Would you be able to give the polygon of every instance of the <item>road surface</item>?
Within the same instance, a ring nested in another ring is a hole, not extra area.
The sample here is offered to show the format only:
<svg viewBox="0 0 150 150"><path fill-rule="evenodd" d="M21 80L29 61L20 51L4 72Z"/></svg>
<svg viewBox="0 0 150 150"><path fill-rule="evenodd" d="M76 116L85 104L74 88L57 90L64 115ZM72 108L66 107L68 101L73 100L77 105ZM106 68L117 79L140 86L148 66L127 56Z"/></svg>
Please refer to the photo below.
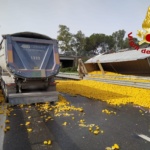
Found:
<svg viewBox="0 0 150 150"><path fill-rule="evenodd" d="M104 102L94 100L79 96L72 96L65 94L63 94L66 99L70 102L69 106L73 105L77 108L82 107L84 111L79 111L75 110L67 111L65 116L60 113L56 116L56 110L43 111L39 110L39 107L35 107L34 105L21 107L17 106L12 107L13 109L10 114L7 118L11 122L6 126L10 126L10 130L5 133L4 140L3 150L67 150L105 150L106 147L110 147L115 143L119 145L121 150L150 150L150 142L138 136L138 134L143 134L150 138L150 114L148 110L144 111L139 108L135 107L131 105L118 107L109 105ZM98 126L100 129L100 133L96 135L89 130L89 126L94 124L95 125L92 129ZM45 145L42 143L46 140L51 140L53 144L49 145ZM47 121L43 118L49 116L52 118ZM27 129L32 129L32 132L27 132ZM81 123L83 120L85 127L83 127ZM23 125L27 122L31 123L28 125ZM112 113L110 114L106 113L107 111ZM103 110L107 110L106 112Z"/></svg>

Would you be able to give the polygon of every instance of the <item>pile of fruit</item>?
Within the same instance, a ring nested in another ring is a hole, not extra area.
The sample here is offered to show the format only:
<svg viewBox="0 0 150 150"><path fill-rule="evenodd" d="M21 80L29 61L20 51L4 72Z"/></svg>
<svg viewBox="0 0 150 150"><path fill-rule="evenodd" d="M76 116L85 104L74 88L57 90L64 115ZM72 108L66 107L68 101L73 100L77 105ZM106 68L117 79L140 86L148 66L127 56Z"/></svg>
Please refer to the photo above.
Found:
<svg viewBox="0 0 150 150"><path fill-rule="evenodd" d="M104 101L110 104L115 105L122 105L132 103L132 104L148 108L150 108L150 100L149 102L150 96L150 91L149 89L145 89L139 88L116 85L105 83L94 81L87 80L75 81L67 80L65 81L59 80L57 86L57 90L61 92L68 93L74 95L79 95L87 97L93 99Z"/></svg>

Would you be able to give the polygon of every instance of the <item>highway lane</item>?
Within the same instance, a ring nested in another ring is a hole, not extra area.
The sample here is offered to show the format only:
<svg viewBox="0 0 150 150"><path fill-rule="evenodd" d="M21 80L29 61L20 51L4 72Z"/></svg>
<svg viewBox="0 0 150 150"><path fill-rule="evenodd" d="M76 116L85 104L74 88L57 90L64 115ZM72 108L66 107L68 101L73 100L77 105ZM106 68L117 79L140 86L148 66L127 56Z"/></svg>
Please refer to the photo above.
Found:
<svg viewBox="0 0 150 150"><path fill-rule="evenodd" d="M38 107L34 105L21 107L16 106L12 107L13 109L11 112L9 117L6 118L10 120L10 124L6 126L10 126L10 130L5 133L3 149L4 150L65 150L103 150L107 147L109 147L116 143L120 146L120 150L150 150L150 142L138 136L138 134L143 134L150 137L150 114L148 110L144 111L131 105L118 107L109 105L104 102L94 100L79 96L72 96L65 94L63 94L69 103L77 108L82 107L84 111L82 112L74 110L69 111L65 111L66 115L56 114L56 109L45 111L40 111ZM89 131L89 127L80 126L82 120L85 120L84 124L87 126L93 124L99 126L101 132L97 135ZM52 145L44 145L43 142L50 139L52 141ZM107 114L106 112L102 112L105 108L112 114ZM46 117L52 117L48 121L45 120ZM30 122L30 125L23 125L27 122ZM27 132L27 129L32 129L32 132ZM67 125L63 125L65 121Z"/></svg>

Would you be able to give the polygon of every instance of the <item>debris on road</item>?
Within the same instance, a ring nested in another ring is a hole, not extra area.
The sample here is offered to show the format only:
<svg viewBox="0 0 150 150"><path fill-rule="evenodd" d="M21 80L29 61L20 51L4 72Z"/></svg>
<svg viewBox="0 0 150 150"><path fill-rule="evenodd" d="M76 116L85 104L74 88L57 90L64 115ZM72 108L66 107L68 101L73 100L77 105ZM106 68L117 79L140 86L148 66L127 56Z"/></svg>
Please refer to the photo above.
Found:
<svg viewBox="0 0 150 150"><path fill-rule="evenodd" d="M84 119L79 121L79 126L82 127L87 127L90 132L96 135L100 133L103 133L103 130L100 130L100 128L98 125L92 124L86 124L85 120Z"/></svg>
<svg viewBox="0 0 150 150"><path fill-rule="evenodd" d="M129 87L120 85L116 85L107 83L97 82L98 81L85 80L77 81L69 80L63 81L65 80L58 80L57 89L60 92L69 93L67 94L75 95L79 95L98 100L104 101L108 103L108 104L120 106L119 105L131 104L141 106L146 108L150 108L150 103L149 99L150 95L150 90L148 89L137 88L133 87Z"/></svg>
<svg viewBox="0 0 150 150"><path fill-rule="evenodd" d="M130 81L141 82L145 82L149 83L150 81L150 79L148 78L139 78L135 76L121 74L107 71L105 71L105 77L102 76L102 72L100 71L94 71L89 73L88 72L89 77L94 78L103 78L108 79L119 80Z"/></svg>
<svg viewBox="0 0 150 150"><path fill-rule="evenodd" d="M33 131L31 130L33 129L29 128L27 129L28 133L31 132Z"/></svg>
<svg viewBox="0 0 150 150"><path fill-rule="evenodd" d="M115 144L111 147L106 147L106 150L119 150L120 149L118 144Z"/></svg>
<svg viewBox="0 0 150 150"><path fill-rule="evenodd" d="M6 125L7 124L11 122L8 120L5 121Z"/></svg>
<svg viewBox="0 0 150 150"><path fill-rule="evenodd" d="M26 122L25 124L26 126L30 125L30 122Z"/></svg>
<svg viewBox="0 0 150 150"><path fill-rule="evenodd" d="M111 114L115 114L116 116L116 112L112 111L107 110L109 109L106 109L102 110L102 113Z"/></svg>
<svg viewBox="0 0 150 150"><path fill-rule="evenodd" d="M50 140L46 140L48 141L44 141L43 144L46 145L51 145L52 143L52 141Z"/></svg>
<svg viewBox="0 0 150 150"><path fill-rule="evenodd" d="M10 126L6 126L4 130L5 133L10 130Z"/></svg>
<svg viewBox="0 0 150 150"><path fill-rule="evenodd" d="M67 122L65 122L61 125L66 126L67 124Z"/></svg>

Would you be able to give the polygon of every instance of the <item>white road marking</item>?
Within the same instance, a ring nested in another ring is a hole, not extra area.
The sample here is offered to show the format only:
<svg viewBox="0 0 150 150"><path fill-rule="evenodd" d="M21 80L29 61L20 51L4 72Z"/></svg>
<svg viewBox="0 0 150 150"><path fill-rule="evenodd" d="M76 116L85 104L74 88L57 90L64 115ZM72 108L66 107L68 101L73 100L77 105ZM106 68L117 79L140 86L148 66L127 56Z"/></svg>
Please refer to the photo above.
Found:
<svg viewBox="0 0 150 150"><path fill-rule="evenodd" d="M138 134L138 136L148 141L149 143L150 141L150 137L147 136L142 134Z"/></svg>

